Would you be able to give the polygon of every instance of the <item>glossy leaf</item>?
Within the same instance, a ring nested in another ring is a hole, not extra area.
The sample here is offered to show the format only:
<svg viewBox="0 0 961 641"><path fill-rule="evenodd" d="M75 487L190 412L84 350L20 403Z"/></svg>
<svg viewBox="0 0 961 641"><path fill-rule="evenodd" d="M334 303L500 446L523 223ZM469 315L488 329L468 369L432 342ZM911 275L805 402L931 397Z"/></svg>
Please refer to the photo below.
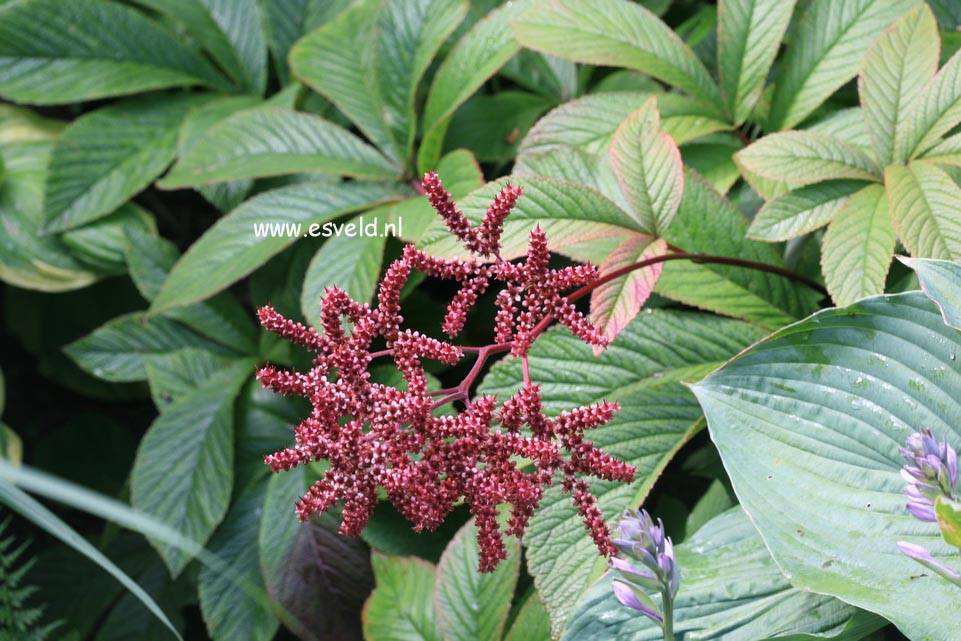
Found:
<svg viewBox="0 0 961 641"><path fill-rule="evenodd" d="M788 240L810 232L823 226L830 222L845 204L851 195L866 186L866 182L849 180L818 183L795 190L767 202L757 213L748 230L748 238L773 242Z"/></svg>
<svg viewBox="0 0 961 641"><path fill-rule="evenodd" d="M172 403L151 426L141 442L131 475L131 502L134 508L155 517L187 538L203 545L226 514L231 496L233 456L233 404L240 387L253 373L254 361L240 361L225 369L189 394ZM191 559L181 548L162 541L151 540L173 575L179 574Z"/></svg>
<svg viewBox="0 0 961 641"><path fill-rule="evenodd" d="M372 556L372 564L377 586L365 604L363 612L364 638L368 641L441 641L441 636L434 610L435 565L415 557L405 557L389 556L375 552Z"/></svg>
<svg viewBox="0 0 961 641"><path fill-rule="evenodd" d="M895 234L888 211L886 198L882 186L872 185L851 196L840 209L828 228L823 240L821 263L826 285L836 305L847 305L859 299L883 293L886 279L895 245Z"/></svg>
<svg viewBox="0 0 961 641"><path fill-rule="evenodd" d="M846 308L826 310L774 334L695 385L693 389L705 411L711 433L739 498L775 559L795 587L837 597L890 619L910 638L957 639L958 627L947 617L931 617L930 612L957 610L961 602L957 588L935 574L918 573L918 565L896 549L896 540L921 544L942 559L956 558L956 552L943 543L934 524L919 521L906 511L899 449L906 435L924 425L951 442L959 442L961 370L954 356L961 351L959 333L944 324L936 306L920 292L867 299Z"/></svg>
<svg viewBox="0 0 961 641"><path fill-rule="evenodd" d="M682 583L674 607L674 631L679 638L713 641L749 641L773 639L855 641L884 625L885 621L831 597L806 592L793 587L781 573L747 515L738 507L711 520L689 540L675 548L678 564L682 569ZM595 639L629 639L633 641L656 641L664 637L660 627L650 620L623 606L614 598L608 574L579 601L562 641L587 641Z"/></svg>
<svg viewBox="0 0 961 641"><path fill-rule="evenodd" d="M918 161L905 165L890 165L884 173L890 213L899 238L912 256L948 259L961 259L961 222L957 215L961 205L961 189L943 169Z"/></svg>
<svg viewBox="0 0 961 641"><path fill-rule="evenodd" d="M803 185L826 180L849 179L877 181L879 176L877 167L869 156L856 147L823 133L808 131L791 131L769 135L757 141L737 154L739 161L754 174L768 179L789 181L793 185Z"/></svg>
<svg viewBox="0 0 961 641"><path fill-rule="evenodd" d="M202 85L228 91L230 86L200 54L136 10L115 2L100 0L64 3L58 0L27 0L3 5L0 9L0 94L13 101L36 104L64 104L178 86Z"/></svg>
<svg viewBox="0 0 961 641"><path fill-rule="evenodd" d="M174 267L153 303L152 310L156 312L193 303L220 291L257 268L308 232L310 226L391 199L396 195L396 188L380 184L355 182L350 184L307 183L281 188L261 194L251 199L220 220L195 242ZM298 226L272 235L268 230L258 235L255 224ZM195 277L200 273L205 275L202 280Z"/></svg>

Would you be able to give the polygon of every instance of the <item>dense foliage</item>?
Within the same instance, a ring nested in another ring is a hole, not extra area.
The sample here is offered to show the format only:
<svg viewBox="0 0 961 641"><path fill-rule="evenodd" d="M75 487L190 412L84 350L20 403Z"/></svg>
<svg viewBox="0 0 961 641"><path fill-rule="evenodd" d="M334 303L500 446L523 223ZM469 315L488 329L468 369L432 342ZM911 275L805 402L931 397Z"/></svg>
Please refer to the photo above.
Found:
<svg viewBox="0 0 961 641"><path fill-rule="evenodd" d="M0 500L17 519L0 527L0 638L150 639L440 641L871 639L961 641L961 511L956 450L961 449L961 18L961 4L945 0L371 0L0 0L0 277L4 307L0 359ZM31 537L35 562L23 563L21 534Z"/></svg>

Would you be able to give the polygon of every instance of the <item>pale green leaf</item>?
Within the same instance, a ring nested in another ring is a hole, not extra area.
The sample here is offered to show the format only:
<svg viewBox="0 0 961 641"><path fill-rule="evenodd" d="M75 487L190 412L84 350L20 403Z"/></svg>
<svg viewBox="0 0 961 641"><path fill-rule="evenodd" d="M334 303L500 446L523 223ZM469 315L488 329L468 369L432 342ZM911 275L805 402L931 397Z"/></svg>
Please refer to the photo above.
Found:
<svg viewBox="0 0 961 641"><path fill-rule="evenodd" d="M134 508L155 517L189 540L204 544L224 517L230 501L233 473L233 407L236 396L243 382L253 375L254 361L240 361L223 370L190 393L171 404L153 423L141 441L131 474L131 502ZM173 575L177 575L192 558L183 549L160 540L151 540Z"/></svg>
<svg viewBox="0 0 961 641"><path fill-rule="evenodd" d="M923 94L911 113L911 119L909 132L905 139L904 148L908 156L913 158L937 143L942 136L950 131L961 122L961 51L954 54L925 88Z"/></svg>
<svg viewBox="0 0 961 641"><path fill-rule="evenodd" d="M623 0L554 0L540 3L514 20L511 27L521 44L533 49L582 63L634 68L681 89L710 108L719 110L723 104L719 89L707 70L687 44L655 15L642 6Z"/></svg>
<svg viewBox="0 0 961 641"><path fill-rule="evenodd" d="M961 548L961 503L948 499L943 496L938 496L935 503L935 512L940 530L943 538L945 542L957 548Z"/></svg>
<svg viewBox="0 0 961 641"><path fill-rule="evenodd" d="M681 586L674 604L674 630L678 638L711 641L753 641L776 638L855 641L886 623L883 619L858 610L834 598L806 592L792 587L775 563L748 517L739 507L712 519L688 541L675 547L677 561L682 573ZM592 641L596 639L629 639L633 641L658 641L664 637L659 625L622 605L614 598L609 579L617 574L609 573L580 600L562 641Z"/></svg>
<svg viewBox="0 0 961 641"><path fill-rule="evenodd" d="M232 88L201 55L139 12L122 4L105 0L86 0L82 2L63 2L59 0L25 0L3 4L0 10L0 95L15 101L36 104L64 104L170 87L200 85L226 90Z"/></svg>
<svg viewBox="0 0 961 641"><path fill-rule="evenodd" d="M300 173L318 173L377 179L399 178L400 171L377 151L343 128L316 116L276 106L265 106L236 113L213 126L204 138L193 145L158 184L161 188L172 189L249 178Z"/></svg>
<svg viewBox="0 0 961 641"><path fill-rule="evenodd" d="M806 186L770 200L759 211L753 220L748 230L747 236L752 239L773 242L788 240L810 232L823 226L830 222L852 194L863 188L867 183L850 180L832 181Z"/></svg>
<svg viewBox="0 0 961 641"><path fill-rule="evenodd" d="M951 612L961 607L961 591L934 573L919 572L919 566L895 547L898 540L922 545L943 561L957 558L957 551L943 542L935 525L917 520L905 509L904 482L899 473L904 460L898 451L907 434L925 426L950 442L961 442L961 366L953 356L961 351L961 334L944 324L936 306L920 292L870 298L845 308L826 310L759 343L693 387L738 498L781 569L796 588L833 596L886 617L911 639L959 639L959 628L951 617L931 616L935 612Z"/></svg>
<svg viewBox="0 0 961 641"><path fill-rule="evenodd" d="M717 32L718 46L718 66L721 88L724 94L727 111L735 125L740 125L750 116L761 95L766 79L792 15L796 0L722 0L718 6Z"/></svg>
<svg viewBox="0 0 961 641"><path fill-rule="evenodd" d="M878 181L879 175L877 167L870 157L860 149L830 135L812 131L791 131L771 134L758 140L737 154L738 161L754 174L771 180L786 181L795 187L825 180L854 179Z"/></svg>
<svg viewBox="0 0 961 641"><path fill-rule="evenodd" d="M921 288L924 292L938 307L946 324L957 329L961 329L961 290L957 287L961 279L961 264L944 260L898 257L900 261L915 271L919 280Z"/></svg>
<svg viewBox="0 0 961 641"><path fill-rule="evenodd" d="M861 298L883 293L886 279L895 245L895 235L889 214L884 189L879 185L872 185L851 196L836 214L823 239L821 263L826 285L836 305L847 305Z"/></svg>
<svg viewBox="0 0 961 641"><path fill-rule="evenodd" d="M364 637L366 641L441 641L441 636L434 610L435 566L430 562L414 557L388 556L374 551L372 555L372 564L376 580L376 587L365 604L363 612Z"/></svg>
<svg viewBox="0 0 961 641"><path fill-rule="evenodd" d="M961 188L942 169L924 162L914 161L907 166L891 165L885 170L885 183L890 214L899 239L912 256L958 260L961 256L961 219L957 216L961 207Z"/></svg>
<svg viewBox="0 0 961 641"><path fill-rule="evenodd" d="M827 98L857 74L864 54L884 29L912 7L918 5L918 0L813 0L807 5L780 66L770 109L766 122L766 131L774 131L791 128L805 119Z"/></svg>
<svg viewBox="0 0 961 641"><path fill-rule="evenodd" d="M906 148L906 133L907 117L915 102L937 70L940 46L936 20L927 5L922 5L901 18L875 41L865 56L859 79L858 86L866 123L878 162L881 166L906 160L911 150Z"/></svg>
<svg viewBox="0 0 961 641"><path fill-rule="evenodd" d="M948 165L961 166L961 134L956 134L943 140L919 156L929 162Z"/></svg>
<svg viewBox="0 0 961 641"><path fill-rule="evenodd" d="M194 303L220 291L262 265L273 256L308 233L310 226L395 198L396 187L374 183L355 182L346 184L306 183L281 188L261 194L251 199L217 222L195 242L174 267L153 303L152 311L159 311ZM204 274L202 279L197 279L197 274Z"/></svg>
<svg viewBox="0 0 961 641"><path fill-rule="evenodd" d="M472 519L460 529L445 550L438 564L433 596L435 615L444 641L499 641L505 624L518 575L520 560L520 547L514 537L505 539L508 556L490 573L480 573L478 569L479 554L477 540L477 530Z"/></svg>

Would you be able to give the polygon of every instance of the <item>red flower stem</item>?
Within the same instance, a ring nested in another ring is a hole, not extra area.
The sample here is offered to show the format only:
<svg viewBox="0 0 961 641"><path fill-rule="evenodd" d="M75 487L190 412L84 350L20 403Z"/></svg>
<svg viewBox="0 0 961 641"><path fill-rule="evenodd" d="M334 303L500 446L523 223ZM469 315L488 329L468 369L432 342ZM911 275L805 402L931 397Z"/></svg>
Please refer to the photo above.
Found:
<svg viewBox="0 0 961 641"><path fill-rule="evenodd" d="M529 363L527 355L522 356L522 364L524 380L524 384L525 388L530 388L532 384L529 367Z"/></svg>

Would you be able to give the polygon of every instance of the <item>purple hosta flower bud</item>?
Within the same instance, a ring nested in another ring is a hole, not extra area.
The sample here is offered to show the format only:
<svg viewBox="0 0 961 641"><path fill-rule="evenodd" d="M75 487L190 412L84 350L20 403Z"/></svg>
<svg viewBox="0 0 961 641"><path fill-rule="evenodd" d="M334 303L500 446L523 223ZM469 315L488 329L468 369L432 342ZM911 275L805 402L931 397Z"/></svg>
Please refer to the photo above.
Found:
<svg viewBox="0 0 961 641"><path fill-rule="evenodd" d="M648 571L639 570L629 563L616 559L612 559L612 565L628 581L654 589L668 588L672 597L676 594L679 584L679 574L676 566L673 545L669 537L665 536L663 523L660 519L655 523L646 510L628 510L622 517L618 525L616 536L613 541L621 554L642 564ZM637 579L641 574L652 577L659 583L649 586ZM635 569L631 571L625 570L624 565Z"/></svg>
<svg viewBox="0 0 961 641"><path fill-rule="evenodd" d="M943 438L939 444L929 428L908 435L905 447L898 449L907 462L901 470L901 475L907 484L905 492L909 499L907 506L909 512L922 521L935 522L934 504L939 495L953 500L957 499L958 471L957 453Z"/></svg>
<svg viewBox="0 0 961 641"><path fill-rule="evenodd" d="M615 580L612 583L612 588L616 598L623 605L638 611L654 620L654 621L661 624L663 620L650 597L627 584Z"/></svg>
<svg viewBox="0 0 961 641"><path fill-rule="evenodd" d="M961 574L950 568L934 558L928 550L919 545L911 543L898 541L897 546L901 552L955 584L961 587Z"/></svg>

